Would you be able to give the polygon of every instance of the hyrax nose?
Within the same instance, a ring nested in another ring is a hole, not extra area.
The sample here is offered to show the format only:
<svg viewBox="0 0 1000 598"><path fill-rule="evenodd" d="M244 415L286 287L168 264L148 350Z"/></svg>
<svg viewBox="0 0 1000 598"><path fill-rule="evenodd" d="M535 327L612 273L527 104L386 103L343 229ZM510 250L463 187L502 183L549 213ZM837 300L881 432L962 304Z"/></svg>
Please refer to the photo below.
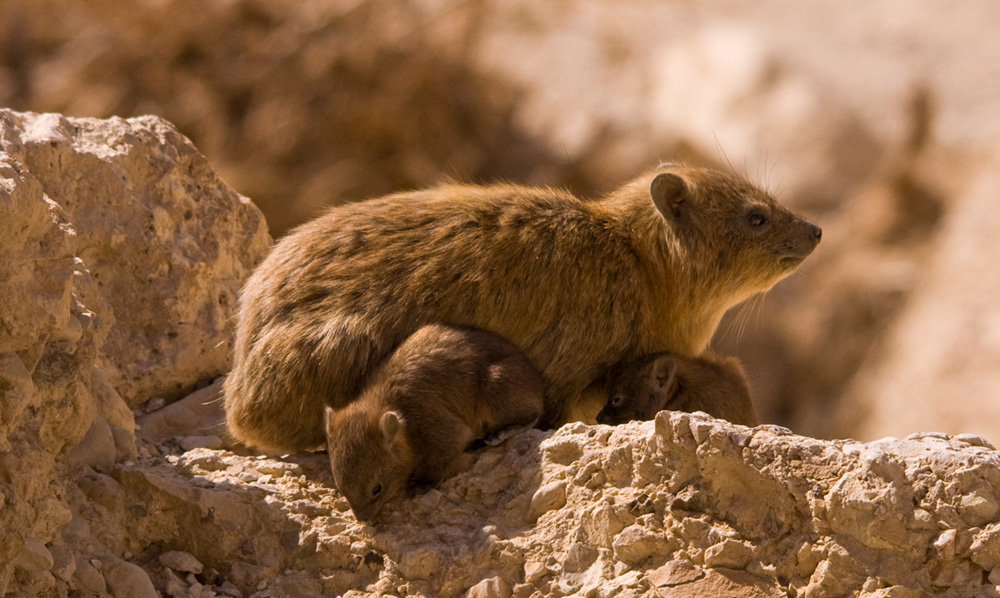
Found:
<svg viewBox="0 0 1000 598"><path fill-rule="evenodd" d="M822 229L814 224L810 224L812 234L816 241L819 242L822 236Z"/></svg>

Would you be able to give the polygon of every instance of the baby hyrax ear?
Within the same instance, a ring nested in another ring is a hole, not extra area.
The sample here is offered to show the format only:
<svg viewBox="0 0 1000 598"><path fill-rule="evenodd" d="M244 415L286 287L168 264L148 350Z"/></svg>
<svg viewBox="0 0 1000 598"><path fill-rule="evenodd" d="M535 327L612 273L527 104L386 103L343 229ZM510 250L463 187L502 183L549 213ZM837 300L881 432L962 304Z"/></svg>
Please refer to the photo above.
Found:
<svg viewBox="0 0 1000 598"><path fill-rule="evenodd" d="M670 354L664 354L656 358L652 365L649 376L649 384L655 388L668 389L673 385L676 374L677 366L676 360Z"/></svg>
<svg viewBox="0 0 1000 598"><path fill-rule="evenodd" d="M388 411L381 416L380 423L380 427L384 440L388 443L392 443L394 439L395 439L400 427L400 419L398 413L392 411Z"/></svg>
<svg viewBox="0 0 1000 598"><path fill-rule="evenodd" d="M679 176L671 173L660 173L652 181L650 187L650 194L657 210L669 221L677 221L683 218L689 206L687 200L689 194L687 186L683 179Z"/></svg>

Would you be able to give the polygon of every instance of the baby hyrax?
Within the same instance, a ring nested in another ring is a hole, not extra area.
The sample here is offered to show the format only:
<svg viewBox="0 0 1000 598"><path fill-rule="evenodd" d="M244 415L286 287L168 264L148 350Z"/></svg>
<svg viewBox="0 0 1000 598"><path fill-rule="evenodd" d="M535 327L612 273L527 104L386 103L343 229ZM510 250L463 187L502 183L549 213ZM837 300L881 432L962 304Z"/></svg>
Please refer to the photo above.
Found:
<svg viewBox="0 0 1000 598"><path fill-rule="evenodd" d="M735 358L725 358L706 355L701 358L690 358L667 351L648 355L617 367L610 375L608 390L609 400L597 417L599 424L618 424L633 420L650 420L661 410L693 412L702 411L737 424L756 426L758 422L742 367Z"/></svg>
<svg viewBox="0 0 1000 598"><path fill-rule="evenodd" d="M499 335L477 329L428 324L410 335L373 373L357 399L341 409L325 408L325 421L329 455L336 487L347 499L358 520L372 520L386 503L406 495L412 488L436 484L469 466L472 457L466 451L472 442L493 437L505 429L535 426L543 410L543 378L518 349Z"/></svg>

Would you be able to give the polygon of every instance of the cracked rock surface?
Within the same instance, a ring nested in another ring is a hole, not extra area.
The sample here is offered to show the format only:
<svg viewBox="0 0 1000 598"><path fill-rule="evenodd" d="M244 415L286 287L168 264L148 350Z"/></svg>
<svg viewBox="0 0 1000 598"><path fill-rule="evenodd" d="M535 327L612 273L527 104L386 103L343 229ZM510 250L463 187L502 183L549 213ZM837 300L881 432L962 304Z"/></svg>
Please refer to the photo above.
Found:
<svg viewBox="0 0 1000 598"><path fill-rule="evenodd" d="M270 243L263 217L250 201L227 188L192 144L168 123L155 117L98 120L0 110L0 501L0 590L22 595L66 595L67 588L97 594L142 595L154 590L140 568L123 560L117 546L124 529L90 529L91 517L121 497L122 489L104 474L137 456L133 407L153 396L179 397L226 371L236 293Z"/></svg>
<svg viewBox="0 0 1000 598"><path fill-rule="evenodd" d="M473 468L422 495L394 504L376 525L359 524L334 489L324 454L268 458L202 448L160 456L144 448L137 462L116 468L110 476L123 490L122 499L106 517L142 534L127 542L133 552L151 558L151 547L181 546L232 584L256 597L293 595L486 596L923 596L993 595L1000 564L1000 527L995 523L1000 505L1000 455L979 438L925 435L867 443L812 440L775 427L745 428L699 414L663 412L653 421L613 427L570 424L555 432L527 431L480 452Z"/></svg>

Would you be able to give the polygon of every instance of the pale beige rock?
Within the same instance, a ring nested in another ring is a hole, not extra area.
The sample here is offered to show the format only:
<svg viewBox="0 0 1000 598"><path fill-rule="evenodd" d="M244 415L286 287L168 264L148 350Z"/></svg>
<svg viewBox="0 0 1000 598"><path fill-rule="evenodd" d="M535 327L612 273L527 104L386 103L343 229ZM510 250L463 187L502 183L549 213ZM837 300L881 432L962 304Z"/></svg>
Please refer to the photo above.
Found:
<svg viewBox="0 0 1000 598"><path fill-rule="evenodd" d="M243 457L224 451L197 449L181 455L171 465L149 459L117 471L127 494L149 497L144 525L172 531L170 541L206 563L237 555L248 564L229 576L249 592L258 582L323 569L323 592L378 591L390 596L421 595L462 596L486 579L500 578L512 594L586 593L599 586L639 596L659 587L686 596L782 596L786 588L812 596L864 592L890 596L911 591L977 592L992 569L992 528L951 527L952 535L913 516L913 499L897 500L925 487L919 505L934 521L962 517L956 508L972 486L991 499L995 495L964 479L971 467L986 479L1000 474L1000 453L941 436L863 444L849 441L819 441L764 428L746 429L696 414L662 413L655 421L615 427L572 425L553 433L527 432L513 436L505 445L481 450L471 469L440 485L438 500L407 499L391 507L385 521L373 526L359 525L331 486L324 455L302 455L285 460ZM198 512L215 514L205 525L216 543L207 548L166 508L180 498ZM555 482L565 489L565 504L548 510L534 525L524 526L523 513L539 489ZM617 463L608 478L625 476L631 482L588 487L588 476L576 476L593 463ZM595 511L619 523L620 531L612 536L592 532ZM885 540L886 521L903 521L906 545ZM520 470L522 482L497 486L486 480L509 470ZM248 538L238 532L244 520L262 521L265 531ZM767 510L761 509L762 491L749 485L762 486L771 497ZM578 457L567 461L564 448L546 452L545 447L571 447ZM896 495L884 493L883 480L894 480ZM326 538L319 550L307 538ZM632 460L610 458L624 450ZM875 508L861 508L866 496Z"/></svg>
<svg viewBox="0 0 1000 598"><path fill-rule="evenodd" d="M76 560L70 549L64 545L53 545L50 552L53 558L53 563L51 570L54 575L68 583L76 571Z"/></svg>
<svg viewBox="0 0 1000 598"><path fill-rule="evenodd" d="M991 523L976 534L970 548L972 554L971 559L986 570L993 571L1000 569L1000 523Z"/></svg>
<svg viewBox="0 0 1000 598"><path fill-rule="evenodd" d="M704 562L707 567L719 567L739 570L746 568L753 556L752 548L747 543L738 541L731 539L727 539L711 546L704 552Z"/></svg>
<svg viewBox="0 0 1000 598"><path fill-rule="evenodd" d="M473 586L466 594L466 598L510 598L511 594L511 589L507 582L499 577L492 577L494 578L485 579Z"/></svg>
<svg viewBox="0 0 1000 598"><path fill-rule="evenodd" d="M544 563L535 561L530 561L525 563L524 568L524 581L529 584L535 584L551 572Z"/></svg>
<svg viewBox="0 0 1000 598"><path fill-rule="evenodd" d="M707 570L704 576L687 583L671 586L667 592L660 591L659 595L674 598L783 598L787 595L779 589L773 581L756 577L746 572L720 568Z"/></svg>
<svg viewBox="0 0 1000 598"><path fill-rule="evenodd" d="M443 547L439 546L428 546L406 552L402 557L399 563L399 567L401 574L411 579L424 579L428 578L438 570L441 565L441 551Z"/></svg>
<svg viewBox="0 0 1000 598"><path fill-rule="evenodd" d="M703 577L705 573L688 560L673 560L650 572L648 576L650 583L657 587L665 586L670 587L692 582Z"/></svg>
<svg viewBox="0 0 1000 598"><path fill-rule="evenodd" d="M655 554L664 554L668 552L668 542L663 534L655 530L640 524L636 524L626 528L616 536L612 544L614 551L615 559L634 565L640 565L647 559Z"/></svg>
<svg viewBox="0 0 1000 598"><path fill-rule="evenodd" d="M18 590L28 595L47 595L75 585L92 593L105 590L99 572L79 566L74 551L93 552L98 544L121 554L125 545L124 532L115 521L126 507L123 490L110 478L91 477L94 469L106 472L138 456L132 412L122 393L135 405L150 388L170 397L224 371L235 295L243 279L270 244L261 215L248 200L227 189L193 147L172 126L157 118L94 120L0 110L0 297L0 441L0 595L8 593L16 561L22 569L51 565L35 544L61 540L59 568L23 579ZM96 512L110 520L97 536L80 513Z"/></svg>
<svg viewBox="0 0 1000 598"><path fill-rule="evenodd" d="M116 460L118 454L115 439L110 426L102 417L96 416L85 436L64 455L63 462L73 466L87 465L99 470L108 471Z"/></svg>
<svg viewBox="0 0 1000 598"><path fill-rule="evenodd" d="M14 566L31 571L48 571L53 567L54 563L53 556L43 543L34 538L29 538L25 540L23 549L14 562Z"/></svg>
<svg viewBox="0 0 1000 598"><path fill-rule="evenodd" d="M75 565L72 577L73 582L81 589L88 592L99 594L107 590L107 585L104 576L86 559L78 555L75 558Z"/></svg>
<svg viewBox="0 0 1000 598"><path fill-rule="evenodd" d="M189 584L179 575L173 571L169 570L165 573L167 579L164 587L165 593L173 598L185 598L191 593Z"/></svg>
<svg viewBox="0 0 1000 598"><path fill-rule="evenodd" d="M158 558L161 564L177 572L199 574L204 570L204 565L188 552L172 550L161 554Z"/></svg>
<svg viewBox="0 0 1000 598"><path fill-rule="evenodd" d="M222 398L222 378L211 384L190 394L182 399L148 413L138 418L139 436L153 442L159 442L171 437L205 437L214 436L220 440L228 435L225 425L225 417Z"/></svg>
<svg viewBox="0 0 1000 598"><path fill-rule="evenodd" d="M159 598L159 594L154 587L147 573L137 565L111 556L102 562L102 572L112 596L116 598Z"/></svg>
<svg viewBox="0 0 1000 598"><path fill-rule="evenodd" d="M95 504L99 505L112 512L122 507L127 498L123 489L113 478L102 473L96 472L82 475L76 479L77 485L87 498Z"/></svg>
<svg viewBox="0 0 1000 598"><path fill-rule="evenodd" d="M538 490L532 495L526 519L529 521L535 521L543 514L552 510L560 508L566 504L566 486L565 482L561 480L552 482L538 488Z"/></svg>
<svg viewBox="0 0 1000 598"><path fill-rule="evenodd" d="M95 411L86 388L74 373L77 367L94 359L84 340L76 355L68 342L47 344L48 335L66 328L71 312L76 241L58 205L50 201L33 175L0 148L0 295L5 299L0 302L0 492L4 497L4 506L0 511L0 593L5 590L26 537L48 542L56 528L69 519L49 496L56 455L83 438Z"/></svg>
<svg viewBox="0 0 1000 598"><path fill-rule="evenodd" d="M109 377L118 392L135 403L155 394L177 397L199 380L216 376L226 370L236 292L247 273L263 255L270 243L260 212L218 178L203 157L172 125L154 117L100 120L6 111L0 113L0 142L2 150L24 165L40 183L48 197L60 205L78 237L79 257L100 281L102 294L109 304L116 322L103 347L104 356L117 367L116 375Z"/></svg>

